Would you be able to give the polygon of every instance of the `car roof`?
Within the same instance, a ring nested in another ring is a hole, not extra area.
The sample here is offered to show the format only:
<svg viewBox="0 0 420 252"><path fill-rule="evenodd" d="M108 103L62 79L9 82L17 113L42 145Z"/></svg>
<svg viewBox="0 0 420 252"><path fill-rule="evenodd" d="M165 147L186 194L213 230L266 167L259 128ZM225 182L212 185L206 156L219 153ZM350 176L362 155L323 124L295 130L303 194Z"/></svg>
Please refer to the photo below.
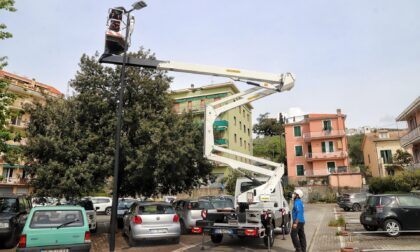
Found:
<svg viewBox="0 0 420 252"><path fill-rule="evenodd" d="M41 206L33 208L31 209L36 210L53 210L51 211L58 210L84 210L84 208L80 206L70 205L61 205L57 206Z"/></svg>
<svg viewBox="0 0 420 252"><path fill-rule="evenodd" d="M173 206L169 203L160 201L155 202L153 201L149 201L147 202L138 202L138 205L154 205L158 204L160 205Z"/></svg>

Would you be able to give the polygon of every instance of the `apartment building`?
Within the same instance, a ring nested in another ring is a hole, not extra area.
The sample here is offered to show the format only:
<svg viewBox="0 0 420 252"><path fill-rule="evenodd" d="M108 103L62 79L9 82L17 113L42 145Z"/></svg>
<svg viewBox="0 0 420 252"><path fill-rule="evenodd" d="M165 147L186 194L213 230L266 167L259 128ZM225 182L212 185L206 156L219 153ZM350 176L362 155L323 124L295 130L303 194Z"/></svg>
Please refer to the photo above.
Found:
<svg viewBox="0 0 420 252"><path fill-rule="evenodd" d="M349 169L349 162L345 123L346 115L342 114L339 108L336 114L308 114L303 116L288 118L285 125L285 130L288 176L289 182L294 184L321 185L328 185L334 187L361 187L362 183L360 173L352 173Z"/></svg>
<svg viewBox="0 0 420 252"><path fill-rule="evenodd" d="M392 176L401 171L401 167L395 166L392 159L394 155L398 149L402 149L400 142L400 137L407 132L403 130L393 129L377 129L372 132L365 134L362 144L362 148L364 159L364 164L368 167L371 172L372 176L377 177Z"/></svg>
<svg viewBox="0 0 420 252"><path fill-rule="evenodd" d="M223 113L214 124L215 144L229 149L247 154L252 155L253 151L252 136L252 106L247 104ZM194 87L193 84L190 88L171 91L170 95L174 100L174 108L175 112L180 113L190 112L194 114L197 121L202 122L204 117L204 110L206 105L223 98L240 92L233 82L226 82L228 83L215 84L199 87ZM219 178L215 181L219 182L227 174L228 170L226 166L215 166L212 172ZM249 162L241 157L230 157L246 162Z"/></svg>
<svg viewBox="0 0 420 252"><path fill-rule="evenodd" d="M9 80L10 83L7 92L16 94L16 98L13 104L9 107L13 114L8 126L10 130L23 136L23 140L19 142L9 141L7 143L10 147L17 146L25 143L25 132L30 120L30 115L24 111L23 107L27 104L32 104L36 102L44 103L47 97L62 98L63 94L59 91L51 86L20 76L4 71L0 70L0 78ZM27 193L31 190L28 185L29 178L25 171L26 168L22 162L16 163L8 163L4 160L4 156L0 156L0 193Z"/></svg>
<svg viewBox="0 0 420 252"><path fill-rule="evenodd" d="M408 132L402 136L400 140L401 146L413 154L413 160L414 162L411 168L416 169L420 169L420 95L395 119L398 121L406 121L408 125Z"/></svg>

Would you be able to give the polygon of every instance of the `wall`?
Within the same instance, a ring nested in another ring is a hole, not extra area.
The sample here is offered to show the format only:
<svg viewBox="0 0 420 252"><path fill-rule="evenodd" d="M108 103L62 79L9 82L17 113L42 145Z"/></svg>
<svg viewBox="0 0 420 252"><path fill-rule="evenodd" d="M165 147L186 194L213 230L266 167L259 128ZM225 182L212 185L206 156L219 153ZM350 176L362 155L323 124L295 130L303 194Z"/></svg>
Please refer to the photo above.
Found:
<svg viewBox="0 0 420 252"><path fill-rule="evenodd" d="M351 173L347 174L339 174L341 175L333 174L329 175L329 185L334 188L339 188L337 187L344 188L342 187L357 188L362 188L363 181L360 173L355 174Z"/></svg>

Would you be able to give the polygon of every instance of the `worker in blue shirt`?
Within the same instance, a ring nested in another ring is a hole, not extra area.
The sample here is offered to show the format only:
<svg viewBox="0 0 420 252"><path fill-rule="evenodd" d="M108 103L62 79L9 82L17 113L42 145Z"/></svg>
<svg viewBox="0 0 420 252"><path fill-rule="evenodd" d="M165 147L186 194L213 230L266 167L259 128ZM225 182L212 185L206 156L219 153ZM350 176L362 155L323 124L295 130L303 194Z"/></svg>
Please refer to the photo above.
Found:
<svg viewBox="0 0 420 252"><path fill-rule="evenodd" d="M292 241L296 252L306 252L306 239L304 229L305 220L304 215L304 207L303 203L301 199L303 197L303 193L301 189L296 189L293 194L293 199L294 201L292 213L292 220L293 222L291 234Z"/></svg>

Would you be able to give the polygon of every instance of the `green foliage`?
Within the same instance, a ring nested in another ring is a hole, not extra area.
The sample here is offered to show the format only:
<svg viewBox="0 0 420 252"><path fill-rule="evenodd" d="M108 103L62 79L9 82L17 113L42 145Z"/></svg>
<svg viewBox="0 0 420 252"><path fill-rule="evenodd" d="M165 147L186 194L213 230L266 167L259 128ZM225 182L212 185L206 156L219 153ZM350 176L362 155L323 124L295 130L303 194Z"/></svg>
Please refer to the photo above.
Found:
<svg viewBox="0 0 420 252"><path fill-rule="evenodd" d="M280 121L274 118L269 118L269 113L264 113L266 114L260 114L258 118L257 119L258 123L253 126L253 132L261 136L271 136L280 135L284 132L284 128L283 124L284 122L283 117Z"/></svg>
<svg viewBox="0 0 420 252"><path fill-rule="evenodd" d="M16 11L17 10L13 7L14 5L14 0L0 0L0 10L4 9L4 10L12 12ZM10 32L4 31L7 27L5 24L1 23L0 24L0 40L2 40L7 39L12 37L12 35ZM0 70L7 65L6 59L8 58L4 56L2 57L0 57Z"/></svg>
<svg viewBox="0 0 420 252"><path fill-rule="evenodd" d="M369 191L376 194L380 193L391 192L409 192L414 189L420 188L420 169L415 171L407 171L397 175L398 176L390 176L382 178L378 177L371 178L369 181Z"/></svg>
<svg viewBox="0 0 420 252"><path fill-rule="evenodd" d="M77 196L103 188L107 178L112 177L115 145L116 110L121 68L106 67L98 63L98 55L91 57L83 55L79 64L80 69L70 84L76 90L77 95L66 100L48 100L46 106L38 105L31 109L31 121L26 152L32 164L32 172L37 178L32 182L37 194L72 197ZM164 72L148 69L127 67L126 72L127 85L124 100L123 124L122 128L119 185L121 195L137 195L149 196L159 194L175 194L179 192L186 192L208 181L212 167L210 163L203 158L203 134L201 126L194 123L191 113L180 116L172 112L173 102L167 92L171 79ZM155 58L150 53L141 50L131 56L145 58Z"/></svg>
<svg viewBox="0 0 420 252"><path fill-rule="evenodd" d="M343 216L341 215L336 219L334 219L330 220L328 226L333 227L344 227L345 225L345 220Z"/></svg>
<svg viewBox="0 0 420 252"><path fill-rule="evenodd" d="M222 183L223 183L225 187L224 188L226 192L230 195L234 195L235 194L236 182L237 178L243 177L243 174L238 171L232 169L228 176L226 176L222 179Z"/></svg>
<svg viewBox="0 0 420 252"><path fill-rule="evenodd" d="M362 144L364 136L364 134L357 134L352 136L348 136L348 142L349 156L351 160L351 164L355 166L358 165L364 164L363 153L362 148Z"/></svg>
<svg viewBox="0 0 420 252"><path fill-rule="evenodd" d="M266 136L262 138L257 138L253 140L253 152L254 156L265 158L268 158L275 162L282 162L284 163L286 159L286 155L285 142L284 136Z"/></svg>
<svg viewBox="0 0 420 252"><path fill-rule="evenodd" d="M413 157L411 154L404 150L400 149L398 149L394 155L392 161L393 159L393 163L402 167L404 167L412 163L413 161Z"/></svg>
<svg viewBox="0 0 420 252"><path fill-rule="evenodd" d="M10 119L10 115L11 113L9 107L14 101L16 97L12 94L7 92L8 88L8 81L5 79L0 78L0 153L4 153L5 154L9 153L11 147L7 145L6 142L7 141L14 139L14 136L7 127L8 123Z"/></svg>

